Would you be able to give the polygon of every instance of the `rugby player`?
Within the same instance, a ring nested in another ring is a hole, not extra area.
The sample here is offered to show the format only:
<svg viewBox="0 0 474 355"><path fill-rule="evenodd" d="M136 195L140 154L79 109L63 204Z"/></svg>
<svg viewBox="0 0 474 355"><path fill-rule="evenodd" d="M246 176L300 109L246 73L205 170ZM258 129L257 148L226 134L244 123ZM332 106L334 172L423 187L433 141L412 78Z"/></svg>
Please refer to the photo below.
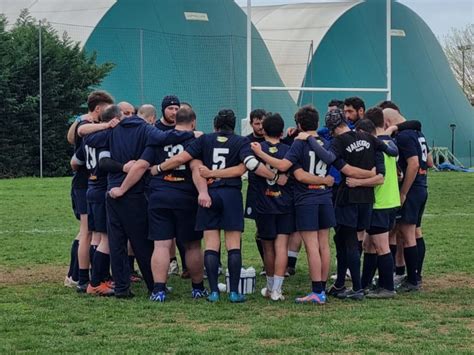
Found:
<svg viewBox="0 0 474 355"><path fill-rule="evenodd" d="M310 140L316 147L324 144L317 136L316 131L318 127L319 115L315 108L308 105L299 109L295 115L295 120L300 134L282 160L274 158L262 151L261 146L257 143L252 143L252 149L257 156L273 167L284 172L293 167L296 180L294 194L296 229L301 234L307 253L310 274L312 282L312 290L307 296L296 298L297 303L313 303L324 304L326 300L325 286L327 281L330 266L329 231L336 223L332 201L331 187L334 181L333 177L329 176L327 164L335 160L334 155L322 148L314 151L311 147ZM360 172L362 177L372 175L371 171L366 171L346 165L340 167L348 174L356 174Z"/></svg>
<svg viewBox="0 0 474 355"><path fill-rule="evenodd" d="M421 221L428 195L427 190L427 174L429 155L428 145L422 132L416 130L408 129L397 133L395 139L400 152L399 165L403 174L403 178L400 188L400 193L401 207L397 221L400 235L403 239L404 253L403 251L406 267L407 276L397 289L399 292L419 291L419 281L423 263L419 262L424 258L424 240L422 245L417 245L416 228L421 226ZM397 111L391 108L387 108L383 110L385 126L393 126L405 122L405 118ZM422 249L423 257L419 257L418 248Z"/></svg>
<svg viewBox="0 0 474 355"><path fill-rule="evenodd" d="M257 188L256 184L257 180L257 176L252 172L248 172L248 183L246 201L245 212L244 217L250 219L255 220L256 214L256 210ZM250 124L253 131L246 137L252 142L261 142L265 141L262 124L266 116L265 110L261 109L257 109L250 112ZM259 237L258 226L256 229L255 239L258 250L263 263L264 263L264 252L261 238ZM265 266L261 274L265 274Z"/></svg>
<svg viewBox="0 0 474 355"><path fill-rule="evenodd" d="M148 240L147 209L147 203L144 193L144 178L140 180L118 199L110 192L106 199L107 222L112 272L115 284L115 298L130 298L134 296L130 289L130 267L127 256L127 242L129 239L141 272L149 292L153 292L154 284L151 268L151 258L153 251L153 242ZM109 136L108 145L110 153L110 158L120 164L125 164L132 160L139 160L147 144L165 145L171 142L173 135L168 135L154 127L138 116L123 117L119 125L112 130ZM108 190L119 187L126 178L126 174L122 171L108 173ZM188 139L194 135L190 132L176 132L175 136L183 136Z"/></svg>
<svg viewBox="0 0 474 355"><path fill-rule="evenodd" d="M106 220L105 198L107 189L107 173L99 168L99 164L100 158L104 155L107 148L109 131L101 131L87 135L83 138L81 146L76 152L71 162L73 169L76 170L81 166L86 166L89 176L87 193L88 215L88 230L92 232L96 237L99 243L92 257L91 263L92 267L90 283L85 285L82 284L77 287L84 288L86 293L95 295L108 296L113 295L114 291L110 282L108 282L110 265L109 246L107 235ZM117 105L110 108L106 108L100 116L100 122L109 122L114 119L119 119L121 116L121 112Z"/></svg>
<svg viewBox="0 0 474 355"><path fill-rule="evenodd" d="M196 231L204 231L205 247L204 261L211 292L208 298L209 302L216 302L221 298L217 287L220 239L220 230L224 230L225 234L226 247L228 251L228 264L230 284L229 300L234 303L246 301L244 295L238 292L238 287L242 263L241 254L241 234L243 230L243 205L241 189L242 185L240 177L224 178L208 179L208 189L212 202L209 208L198 206L196 225ZM273 173L260 164L251 152L248 138L239 136L234 134L236 119L233 110L220 110L214 120L215 133L203 135L188 146L185 151L158 165L156 170L165 171L173 169L188 162L193 159L200 159L208 169L213 170L223 169L227 167L237 167L243 162L248 170L260 172L267 178L277 180L279 175Z"/></svg>
<svg viewBox="0 0 474 355"><path fill-rule="evenodd" d="M200 246L203 232L195 232L195 225L198 202L204 207L210 207L210 198L207 191L207 181L199 175L198 167L203 163L198 160L194 160L187 164L181 165L166 173L157 173L156 169L152 169L152 174L156 175L150 179L150 192L148 198L149 231L148 238L154 241L154 249L152 257L152 267L154 282L154 288L150 297L152 301L164 302L166 298L166 284L168 273L170 250L173 238L179 241L186 247L186 260L192 283L192 298L197 299L208 295L203 285L203 260ZM179 109L176 115L176 124L175 129L164 132L170 137L169 145L148 145L141 157L133 167L120 187L111 190L110 194L116 198L123 196L135 183L139 181L148 168L164 162L183 151L194 140L194 136L190 137L176 135L180 132L193 132L196 125L196 115L191 109Z"/></svg>
<svg viewBox="0 0 474 355"><path fill-rule="evenodd" d="M87 199L88 173L86 167L82 165L74 174L72 181L71 194L73 209L76 217L80 222L80 229L77 237L78 243L73 242L71 254L77 254L79 273L78 283L71 282L71 277L67 277L65 281L65 285L71 286L77 286L78 292L85 292L89 279L89 273L91 245L91 234L88 230L87 211ZM93 125L89 125L86 123L98 122L101 114L106 106L113 103L113 98L107 93L103 91L94 91L87 98L88 113L72 124L68 132L68 141L74 145L74 151L78 150L82 143L82 136L77 132L81 127L90 126L92 131L106 128L110 124L117 124L112 121L108 123ZM77 253L75 250L77 245Z"/></svg>
<svg viewBox="0 0 474 355"><path fill-rule="evenodd" d="M400 204L396 159L395 157L391 157L384 153L385 176L382 179L380 174L373 178L364 180L347 178L346 182L349 187L366 186L374 186L375 201L372 213L370 227L367 231L364 241L364 255L363 270L361 279L361 283L363 290L370 286L377 267L379 272L378 288L374 290L368 291L367 298L393 298L395 295L393 277L393 273L394 261L390 252L389 239L389 231L394 227L396 212ZM371 108L366 113L366 119L360 120L356 126L356 130L361 130L376 136L380 139L385 142L393 140L384 132L384 124L383 113L380 108Z"/></svg>

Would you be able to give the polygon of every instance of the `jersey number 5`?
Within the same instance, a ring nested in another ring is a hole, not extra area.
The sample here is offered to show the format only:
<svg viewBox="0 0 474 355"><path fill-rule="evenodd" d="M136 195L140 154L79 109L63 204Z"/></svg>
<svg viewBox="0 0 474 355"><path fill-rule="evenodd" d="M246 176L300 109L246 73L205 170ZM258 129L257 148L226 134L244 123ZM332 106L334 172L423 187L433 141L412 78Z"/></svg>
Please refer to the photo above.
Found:
<svg viewBox="0 0 474 355"><path fill-rule="evenodd" d="M427 144L426 143L426 139L423 137L419 137L418 140L419 143L421 148L422 156L422 160L423 162L427 162L428 152Z"/></svg>
<svg viewBox="0 0 474 355"><path fill-rule="evenodd" d="M226 157L225 157L229 152L229 148L214 148L213 151L213 159L212 170L224 169L226 166Z"/></svg>

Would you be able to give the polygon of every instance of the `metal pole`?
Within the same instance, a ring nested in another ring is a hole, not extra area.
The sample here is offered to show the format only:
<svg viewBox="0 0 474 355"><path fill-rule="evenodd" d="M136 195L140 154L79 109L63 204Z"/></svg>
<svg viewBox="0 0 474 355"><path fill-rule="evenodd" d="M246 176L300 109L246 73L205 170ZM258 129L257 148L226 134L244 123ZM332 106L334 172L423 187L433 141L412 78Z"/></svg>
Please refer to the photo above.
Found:
<svg viewBox="0 0 474 355"><path fill-rule="evenodd" d="M452 147L451 151L453 155L454 157L455 155L454 147L455 145L454 141L455 137L455 130L453 127L452 132Z"/></svg>
<svg viewBox="0 0 474 355"><path fill-rule="evenodd" d="M143 51L143 29L140 29L140 90L141 100L141 104L144 104L144 71L143 58L144 60Z"/></svg>
<svg viewBox="0 0 474 355"><path fill-rule="evenodd" d="M38 72L39 78L39 143L40 165L40 178L43 178L43 131L42 127L43 123L43 114L42 109L43 111L42 92L42 25L40 19L39 24L39 39L38 43L39 57L39 74Z"/></svg>
<svg viewBox="0 0 474 355"><path fill-rule="evenodd" d="M466 95L465 86L465 50L463 47L462 52L462 85L463 91Z"/></svg>
<svg viewBox="0 0 474 355"><path fill-rule="evenodd" d="M392 60L391 56L392 56L391 33L391 0L386 0L386 37L387 44L386 42L387 48L386 47L387 54L386 52L387 60L387 100L391 100L392 96Z"/></svg>
<svg viewBox="0 0 474 355"><path fill-rule="evenodd" d="M247 0L247 111L246 113L248 118L251 112L252 104L252 43L251 32L252 28L251 19L251 0Z"/></svg>
<svg viewBox="0 0 474 355"><path fill-rule="evenodd" d="M472 165L472 147L471 143L473 142L469 141L469 166L471 169Z"/></svg>

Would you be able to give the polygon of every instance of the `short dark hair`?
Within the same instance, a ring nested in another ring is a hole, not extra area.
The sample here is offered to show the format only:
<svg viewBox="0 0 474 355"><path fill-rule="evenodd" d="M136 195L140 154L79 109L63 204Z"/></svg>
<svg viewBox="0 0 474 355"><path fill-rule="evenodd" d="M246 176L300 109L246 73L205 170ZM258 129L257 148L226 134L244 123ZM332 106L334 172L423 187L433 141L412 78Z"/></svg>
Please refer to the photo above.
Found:
<svg viewBox="0 0 474 355"><path fill-rule="evenodd" d="M220 131L218 130L227 131L232 131L235 129L236 121L235 115L232 109L223 109L218 112L214 119L214 126L215 130Z"/></svg>
<svg viewBox="0 0 474 355"><path fill-rule="evenodd" d="M87 104L89 112L91 112L95 110L98 105L105 104L111 104L115 103L111 95L104 91L94 91L88 96L87 103Z"/></svg>
<svg viewBox="0 0 474 355"><path fill-rule="evenodd" d="M192 105L188 102L182 101L180 102L181 106L187 106L191 108L192 109L193 109Z"/></svg>
<svg viewBox="0 0 474 355"><path fill-rule="evenodd" d="M390 108L395 110L399 112L400 114L400 110L399 108L394 102L389 100L385 100L378 104L377 106L383 110L383 109Z"/></svg>
<svg viewBox="0 0 474 355"><path fill-rule="evenodd" d="M367 119L371 121L375 126L375 127L382 128L384 127L384 118L382 109L379 107L374 107L369 109L365 112L365 113L364 119Z"/></svg>
<svg viewBox="0 0 474 355"><path fill-rule="evenodd" d="M363 131L370 134L374 134L376 132L376 128L374 124L371 120L365 118L358 121L355 126L356 130L361 131Z"/></svg>
<svg viewBox="0 0 474 355"><path fill-rule="evenodd" d="M175 120L176 124L189 124L196 120L196 116L195 112L191 109L182 107L177 111Z"/></svg>
<svg viewBox="0 0 474 355"><path fill-rule="evenodd" d="M117 105L111 105L105 109L102 113L100 117L100 121L103 122L108 122L114 118L116 118L120 119L122 115L121 108Z"/></svg>
<svg viewBox="0 0 474 355"><path fill-rule="evenodd" d="M344 105L344 102L341 100L337 99L333 99L328 103L327 107L328 105L328 107L335 106L340 109L342 110Z"/></svg>
<svg viewBox="0 0 474 355"><path fill-rule="evenodd" d="M319 118L319 114L315 107L311 105L305 105L298 110L295 114L295 119L296 123L300 125L301 129L304 131L309 131L318 129Z"/></svg>
<svg viewBox="0 0 474 355"><path fill-rule="evenodd" d="M284 125L284 121L280 114L278 113L268 115L263 121L262 125L266 135L273 138L280 138L283 133Z"/></svg>
<svg viewBox="0 0 474 355"><path fill-rule="evenodd" d="M265 117L266 117L267 112L265 110L261 109L256 109L250 112L250 123L252 123L254 119L258 119L261 120Z"/></svg>
<svg viewBox="0 0 474 355"><path fill-rule="evenodd" d="M365 104L363 100L359 97L349 97L344 100L344 105L347 106L351 106L356 110L358 111L361 107L365 112Z"/></svg>

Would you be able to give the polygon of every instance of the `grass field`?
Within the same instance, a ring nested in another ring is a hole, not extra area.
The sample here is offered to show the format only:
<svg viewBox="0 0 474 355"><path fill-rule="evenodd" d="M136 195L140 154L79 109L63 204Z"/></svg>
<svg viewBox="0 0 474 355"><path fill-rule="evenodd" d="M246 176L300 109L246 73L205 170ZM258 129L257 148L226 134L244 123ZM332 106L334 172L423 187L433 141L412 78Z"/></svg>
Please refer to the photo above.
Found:
<svg viewBox="0 0 474 355"><path fill-rule="evenodd" d="M297 275L284 281L287 301L276 304L263 299L256 293L244 304L231 304L226 301L215 304L190 300L190 283L174 276L168 283L176 289L166 304L149 303L143 285L134 285L136 296L132 301L81 296L61 285L67 269L69 247L78 227L71 213L69 194L70 178L0 180L0 353L19 352L61 353L66 352L113 352L220 353L243 352L247 353L334 352L474 353L474 263L472 257L474 249L474 174L450 173L431 173L429 180L429 200L423 227L427 250L423 291L417 294L402 294L391 300L367 300L360 302L331 300L326 306L296 305L291 301L308 290L307 264L303 252L298 263ZM259 269L261 265L253 240L254 229L251 223L247 223L244 238L244 264ZM258 277L257 290L264 286L264 277Z"/></svg>

